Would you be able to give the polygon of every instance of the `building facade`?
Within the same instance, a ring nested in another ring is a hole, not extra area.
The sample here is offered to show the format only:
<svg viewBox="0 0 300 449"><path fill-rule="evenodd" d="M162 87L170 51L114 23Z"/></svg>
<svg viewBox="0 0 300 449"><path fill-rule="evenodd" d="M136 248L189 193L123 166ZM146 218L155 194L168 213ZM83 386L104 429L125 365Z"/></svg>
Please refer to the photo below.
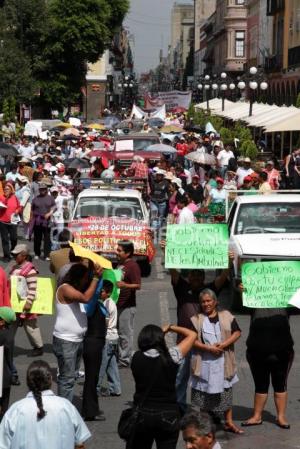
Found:
<svg viewBox="0 0 300 449"><path fill-rule="evenodd" d="M215 12L216 8L216 0L195 0L194 7L194 78L197 79L203 72L206 66L204 61L202 59L205 53L206 43L206 35L203 31L203 26L207 19Z"/></svg>

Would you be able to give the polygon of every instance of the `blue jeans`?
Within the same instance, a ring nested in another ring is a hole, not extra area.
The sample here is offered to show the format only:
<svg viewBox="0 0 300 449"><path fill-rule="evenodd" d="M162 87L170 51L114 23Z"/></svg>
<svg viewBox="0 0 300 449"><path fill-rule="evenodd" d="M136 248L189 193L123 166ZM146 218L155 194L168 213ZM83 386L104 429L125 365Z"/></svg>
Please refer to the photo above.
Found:
<svg viewBox="0 0 300 449"><path fill-rule="evenodd" d="M166 213L167 203L165 202L158 203L150 201L151 222L151 226L156 230L160 229L162 227L165 217Z"/></svg>
<svg viewBox="0 0 300 449"><path fill-rule="evenodd" d="M129 308L118 309L118 320L119 342L119 363L126 366L129 366L132 357L133 351L134 323L134 320L136 308L134 307L127 307Z"/></svg>
<svg viewBox="0 0 300 449"><path fill-rule="evenodd" d="M119 371L117 362L118 348L118 340L106 340L102 355L102 361L99 376L98 386L98 390L100 390L103 381L106 375L107 375L109 390L109 394L121 395L121 385Z"/></svg>
<svg viewBox="0 0 300 449"><path fill-rule="evenodd" d="M53 336L53 351L57 359L59 371L57 379L58 391L58 396L65 398L72 402L73 396L73 391L75 383L76 378L76 374L79 369L82 354L83 342L73 342L57 338L58 337Z"/></svg>
<svg viewBox="0 0 300 449"><path fill-rule="evenodd" d="M187 408L187 391L188 383L190 376L191 353L190 351L183 360L178 370L176 380L176 389L177 401L181 411L185 413Z"/></svg>

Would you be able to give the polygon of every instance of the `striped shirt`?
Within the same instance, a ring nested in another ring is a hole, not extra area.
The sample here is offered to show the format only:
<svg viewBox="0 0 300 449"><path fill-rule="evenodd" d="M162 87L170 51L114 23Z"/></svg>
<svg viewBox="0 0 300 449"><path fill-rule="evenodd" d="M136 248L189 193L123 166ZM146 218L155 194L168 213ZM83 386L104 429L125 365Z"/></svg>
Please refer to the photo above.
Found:
<svg viewBox="0 0 300 449"><path fill-rule="evenodd" d="M26 301L32 304L36 297L37 281L38 275L37 271L33 266L31 269L25 277L27 285L28 292ZM29 262L25 261L23 265L19 266L15 266L12 272L11 273L12 276L22 276L22 269L24 264Z"/></svg>

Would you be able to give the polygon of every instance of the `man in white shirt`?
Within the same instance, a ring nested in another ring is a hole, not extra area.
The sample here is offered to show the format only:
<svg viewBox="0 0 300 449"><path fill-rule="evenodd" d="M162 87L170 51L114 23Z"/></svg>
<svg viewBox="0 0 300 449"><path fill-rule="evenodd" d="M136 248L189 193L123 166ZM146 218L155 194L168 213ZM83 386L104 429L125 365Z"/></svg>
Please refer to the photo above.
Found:
<svg viewBox="0 0 300 449"><path fill-rule="evenodd" d="M182 432L182 436L187 448L196 449L221 449L220 444L216 440L215 435L216 429L211 417L205 412L192 412L185 415L181 421L180 427Z"/></svg>
<svg viewBox="0 0 300 449"><path fill-rule="evenodd" d="M188 205L188 199L184 196L178 200L177 208L178 206L179 212L178 224L191 224L195 223L195 218L193 212L187 207Z"/></svg>
<svg viewBox="0 0 300 449"><path fill-rule="evenodd" d="M234 154L231 150L231 149L230 145L226 145L224 149L219 152L217 156L218 165L221 169L221 174L224 179L228 166L230 158L234 158Z"/></svg>
<svg viewBox="0 0 300 449"><path fill-rule="evenodd" d="M29 159L33 156L35 155L35 149L33 144L29 143L29 140L25 138L23 144L20 145L19 150L20 155L24 158Z"/></svg>
<svg viewBox="0 0 300 449"><path fill-rule="evenodd" d="M247 157L246 158L242 160L243 164L242 166L239 166L236 172L237 181L238 187L239 188L243 185L245 177L250 175L254 172L252 168L251 167L251 159ZM238 161L241 162L241 159Z"/></svg>

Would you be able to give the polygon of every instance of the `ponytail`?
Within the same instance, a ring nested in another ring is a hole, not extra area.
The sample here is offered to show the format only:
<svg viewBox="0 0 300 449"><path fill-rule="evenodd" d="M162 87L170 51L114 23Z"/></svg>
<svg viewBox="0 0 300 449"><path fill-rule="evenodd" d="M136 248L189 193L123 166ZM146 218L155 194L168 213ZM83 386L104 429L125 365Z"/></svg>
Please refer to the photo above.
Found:
<svg viewBox="0 0 300 449"><path fill-rule="evenodd" d="M42 392L43 391L50 389L52 381L50 366L46 362L39 360L31 363L27 371L27 385L29 389L32 393L36 402L38 408L37 419L38 421L44 418L47 412L43 409Z"/></svg>

